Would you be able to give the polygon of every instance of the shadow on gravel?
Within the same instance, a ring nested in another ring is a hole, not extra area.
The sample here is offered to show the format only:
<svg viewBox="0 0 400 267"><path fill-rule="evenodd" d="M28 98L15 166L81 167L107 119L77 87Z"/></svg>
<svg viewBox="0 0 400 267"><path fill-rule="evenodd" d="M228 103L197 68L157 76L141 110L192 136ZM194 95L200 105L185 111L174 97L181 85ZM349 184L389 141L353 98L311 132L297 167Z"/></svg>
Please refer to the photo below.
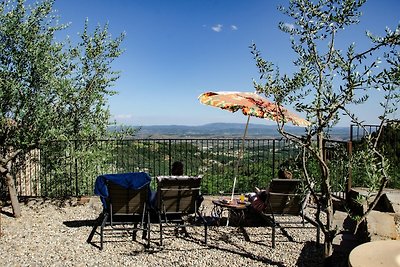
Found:
<svg viewBox="0 0 400 267"><path fill-rule="evenodd" d="M261 262L269 266L274 266L283 267L287 266L285 265L281 262L277 262L270 259L269 258L255 255L250 252L244 250L244 248L240 249L239 247L239 251L231 249L218 247L218 246L211 245L207 246L211 249L222 250L220 251L230 252L228 253L236 254L241 257L247 258L252 260Z"/></svg>
<svg viewBox="0 0 400 267"><path fill-rule="evenodd" d="M1 210L0 213L5 215L9 217L14 217L13 213L7 211Z"/></svg>
<svg viewBox="0 0 400 267"><path fill-rule="evenodd" d="M324 266L323 257L323 246L321 245L317 246L315 241L307 241L304 246L296 263L296 266L312 267L317 266Z"/></svg>
<svg viewBox="0 0 400 267"><path fill-rule="evenodd" d="M97 220L93 219L95 220L77 220L69 221L65 221L62 223L68 227L73 228L83 227L92 226L94 226L97 222Z"/></svg>

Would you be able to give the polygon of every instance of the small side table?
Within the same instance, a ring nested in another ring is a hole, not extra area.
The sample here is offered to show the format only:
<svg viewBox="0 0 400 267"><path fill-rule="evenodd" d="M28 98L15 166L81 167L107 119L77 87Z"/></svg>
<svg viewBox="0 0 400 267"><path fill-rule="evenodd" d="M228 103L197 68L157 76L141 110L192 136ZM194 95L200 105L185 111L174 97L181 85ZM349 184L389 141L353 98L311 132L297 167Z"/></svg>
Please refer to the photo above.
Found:
<svg viewBox="0 0 400 267"><path fill-rule="evenodd" d="M365 243L358 246L353 249L350 253L348 262L350 267L366 267L370 266L377 267L381 266L384 267L400 267L400 241L396 240L382 240L378 241L374 241Z"/></svg>
<svg viewBox="0 0 400 267"><path fill-rule="evenodd" d="M232 213L236 215L238 217L239 221L239 225L244 221L245 217L245 212L250 204L250 202L246 201L241 202L239 199L233 199L232 201L224 199L221 199L217 200L213 200L212 202L214 206L212 212L213 216L215 217L222 218L222 215L224 211L228 211L228 214L226 226L230 225L229 224L229 221Z"/></svg>

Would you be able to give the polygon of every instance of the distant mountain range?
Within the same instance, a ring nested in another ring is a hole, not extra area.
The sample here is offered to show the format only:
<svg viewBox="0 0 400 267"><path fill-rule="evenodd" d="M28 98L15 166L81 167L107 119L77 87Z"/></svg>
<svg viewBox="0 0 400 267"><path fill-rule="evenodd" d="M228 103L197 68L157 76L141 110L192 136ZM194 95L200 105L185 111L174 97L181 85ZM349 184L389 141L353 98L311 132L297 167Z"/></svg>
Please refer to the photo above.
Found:
<svg viewBox="0 0 400 267"><path fill-rule="evenodd" d="M208 138L238 138L243 136L245 128L245 124L241 123L212 123L198 126L172 125L162 125L140 126L134 126L132 127L141 129L136 133L136 137L143 138L201 138L201 137ZM274 138L281 137L277 130L277 125L249 124L247 136L254 138ZM345 140L349 139L349 127L334 127L331 132L331 139ZM284 126L287 131L297 135L301 135L305 133L305 127Z"/></svg>

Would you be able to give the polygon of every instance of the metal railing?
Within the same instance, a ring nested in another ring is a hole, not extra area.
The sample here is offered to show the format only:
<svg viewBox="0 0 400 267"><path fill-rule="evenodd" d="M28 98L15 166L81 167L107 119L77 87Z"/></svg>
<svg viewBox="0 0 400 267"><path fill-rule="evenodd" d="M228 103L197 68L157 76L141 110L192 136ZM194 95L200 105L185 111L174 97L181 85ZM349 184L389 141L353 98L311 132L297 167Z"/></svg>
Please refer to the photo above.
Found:
<svg viewBox="0 0 400 267"><path fill-rule="evenodd" d="M233 177L237 175L236 193L253 191L255 186L264 187L268 185L270 180L275 177L280 166L289 162L294 166L298 160L299 148L294 143L281 139L246 139L244 145L244 153L237 172L235 172L242 140L238 139L132 139L128 140L103 140L89 141L83 140L50 142L37 149L33 150L19 158L13 165L13 173L16 179L17 193L21 196L49 196L54 197L88 195L92 195L94 182L97 176L102 174L143 171L147 172L153 177L169 174L173 161L183 161L185 175L204 175L202 187L204 194L229 194L233 184ZM353 125L350 132L351 141L339 141L329 140L325 141L325 156L331 167L331 175L332 191L338 196L344 198L345 192L349 191L352 185L359 186L359 174L354 173L352 178L352 170L350 162L350 155L358 150L358 145L367 134L378 131L378 125L369 125L362 129ZM400 185L399 169L400 163L391 162L390 171L392 177L390 186L397 189ZM393 144L390 148L394 154L399 155L398 136L392 130L393 136L386 135L386 143ZM4 179L0 179L0 197L5 198L7 191ZM295 171L295 177L300 177L301 171ZM317 169L315 163L310 162L311 168Z"/></svg>
<svg viewBox="0 0 400 267"><path fill-rule="evenodd" d="M237 176L236 193L253 192L255 186L262 188L267 186L272 178L276 177L280 166L284 164L298 165L300 149L293 143L283 139L245 139L243 157L239 165L237 173L235 171L242 139L129 139L131 140L64 141L51 142L25 155L23 160L24 166L14 170L19 196L45 196L54 197L88 195L92 195L96 177L102 174L144 171L148 173L153 177L170 174L171 165L175 161L181 161L184 165L184 174L189 175L203 175L202 186L203 194L230 194L233 184L233 177ZM347 165L343 164L336 168L335 177L332 178L334 190L344 192L346 179ZM336 147L343 146L346 142L336 142ZM294 173L296 178L302 174L299 170Z"/></svg>
<svg viewBox="0 0 400 267"><path fill-rule="evenodd" d="M346 193L350 191L351 187L351 173L350 156L352 152L352 142L348 141L329 140L325 140L324 149L324 157L330 168L332 194L337 197L342 199L346 199Z"/></svg>

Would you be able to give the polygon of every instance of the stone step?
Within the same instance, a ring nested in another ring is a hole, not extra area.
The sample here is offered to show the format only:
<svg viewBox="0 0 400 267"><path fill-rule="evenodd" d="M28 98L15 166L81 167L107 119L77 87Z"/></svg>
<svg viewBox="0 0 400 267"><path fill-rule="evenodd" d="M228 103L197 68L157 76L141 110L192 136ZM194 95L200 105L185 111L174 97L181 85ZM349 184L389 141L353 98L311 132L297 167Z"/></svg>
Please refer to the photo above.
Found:
<svg viewBox="0 0 400 267"><path fill-rule="evenodd" d="M376 211L372 210L367 217L366 222L367 220L367 231L369 235L369 239L372 241L380 240L395 239L393 240L400 239L400 235L397 231L395 219L395 214L391 213Z"/></svg>

